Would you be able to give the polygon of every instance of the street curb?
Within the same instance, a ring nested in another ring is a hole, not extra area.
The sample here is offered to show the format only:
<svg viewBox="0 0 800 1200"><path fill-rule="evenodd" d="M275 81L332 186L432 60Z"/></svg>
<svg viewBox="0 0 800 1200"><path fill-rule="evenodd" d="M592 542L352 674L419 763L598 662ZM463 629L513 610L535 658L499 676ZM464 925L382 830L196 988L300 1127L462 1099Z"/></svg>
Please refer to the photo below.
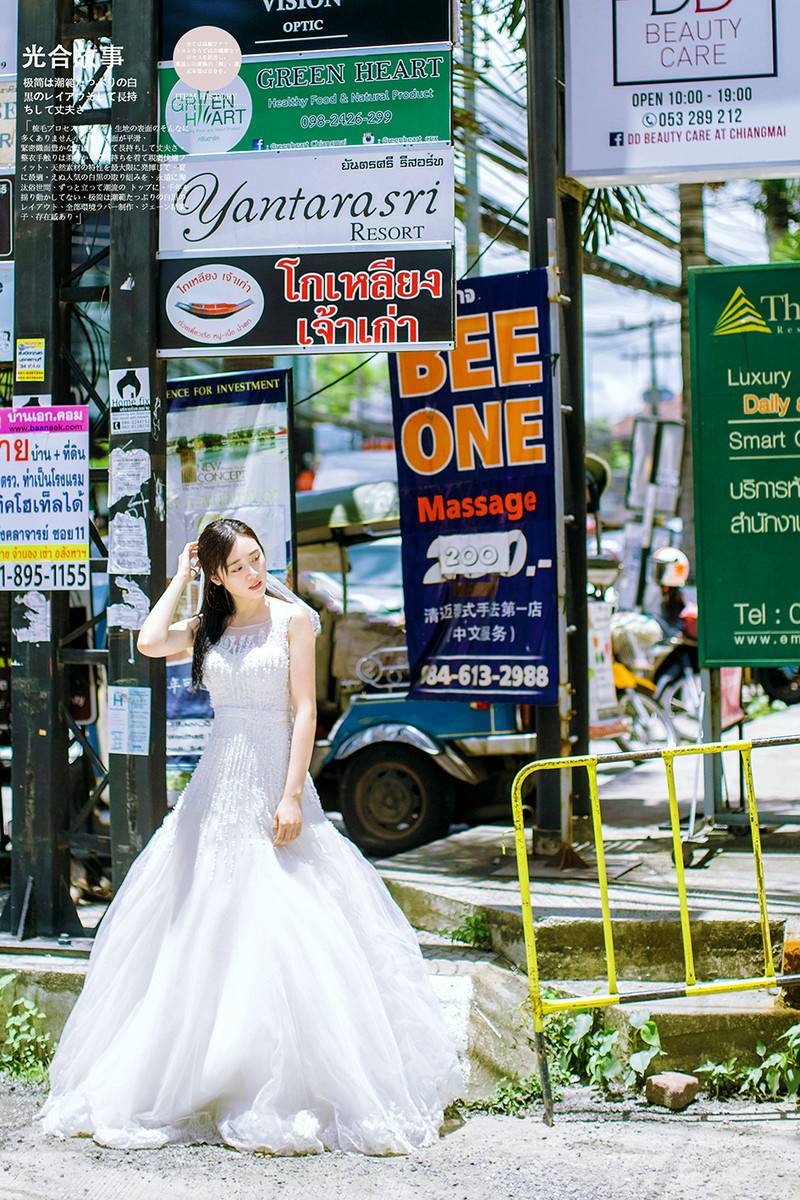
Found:
<svg viewBox="0 0 800 1200"><path fill-rule="evenodd" d="M472 903L430 888L384 877L388 889L414 928L446 933L463 922L465 917L483 915L491 932L491 949L525 971L526 962L521 911L517 906L499 907ZM683 978L684 968L679 919L629 917L616 919L613 926L618 975L636 981L667 982ZM546 917L537 921L535 927L540 978L597 979L606 975L605 955L601 921L594 918ZM705 980L762 976L764 967L759 923L753 919L694 920L691 927L697 977ZM770 922L775 961L780 963L783 949L784 920Z"/></svg>

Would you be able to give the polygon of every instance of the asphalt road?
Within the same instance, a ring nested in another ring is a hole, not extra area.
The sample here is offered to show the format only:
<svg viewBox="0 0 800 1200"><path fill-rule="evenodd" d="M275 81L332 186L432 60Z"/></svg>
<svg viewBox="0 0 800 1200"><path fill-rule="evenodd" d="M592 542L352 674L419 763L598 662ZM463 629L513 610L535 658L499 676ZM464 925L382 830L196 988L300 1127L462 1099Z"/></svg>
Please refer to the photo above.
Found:
<svg viewBox="0 0 800 1200"><path fill-rule="evenodd" d="M797 1165L800 1148L800 1116L796 1107L702 1104L679 1116L648 1109L640 1103L610 1104L596 1100L584 1089L575 1089L560 1103L555 1126L548 1131L537 1118L475 1116L449 1131L436 1145L414 1156L379 1159L339 1154L290 1158L262 1157L209 1146L170 1147L153 1151L118 1151L101 1148L89 1139L46 1139L30 1124L44 1091L12 1084L0 1076L0 1200L206 1200L370 1200L598 1200L680 1200L699 1195L705 1200L772 1200L776 1195L790 1200L800 1197Z"/></svg>

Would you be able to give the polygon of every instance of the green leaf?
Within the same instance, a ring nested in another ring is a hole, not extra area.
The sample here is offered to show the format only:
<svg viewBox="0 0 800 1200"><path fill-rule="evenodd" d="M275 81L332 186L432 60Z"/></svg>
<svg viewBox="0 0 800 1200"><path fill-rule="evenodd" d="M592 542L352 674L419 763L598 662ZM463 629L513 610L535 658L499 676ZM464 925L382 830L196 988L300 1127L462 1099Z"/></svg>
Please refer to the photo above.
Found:
<svg viewBox="0 0 800 1200"><path fill-rule="evenodd" d="M629 1059L630 1065L638 1075L644 1075L653 1059L658 1055L659 1050L647 1049L632 1054Z"/></svg>
<svg viewBox="0 0 800 1200"><path fill-rule="evenodd" d="M568 1036L568 1044L573 1045L583 1039L590 1031L593 1025L594 1019L592 1013L579 1013L575 1018Z"/></svg>

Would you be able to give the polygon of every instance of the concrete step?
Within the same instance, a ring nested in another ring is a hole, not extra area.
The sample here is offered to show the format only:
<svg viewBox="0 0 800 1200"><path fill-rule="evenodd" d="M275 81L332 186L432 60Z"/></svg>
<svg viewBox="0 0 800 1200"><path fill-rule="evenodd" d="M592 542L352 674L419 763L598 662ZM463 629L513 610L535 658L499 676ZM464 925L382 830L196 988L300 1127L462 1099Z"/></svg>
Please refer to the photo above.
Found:
<svg viewBox="0 0 800 1200"><path fill-rule="evenodd" d="M718 1063L736 1056L740 1064L753 1065L758 1061L756 1047L760 1041L772 1049L789 1028L800 1023L800 1010L785 1006L778 989L760 991L727 993L710 996L650 1001L602 1009L602 1019L606 1027L620 1029L620 1045L625 1052L642 1048L632 1022L651 1017L658 1027L664 1054L653 1060L651 1071L655 1073L665 1070L692 1072L708 1059ZM608 992L606 980L579 980L546 985L565 995L589 996ZM620 994L629 994L645 990L646 985L634 979L619 982ZM673 982L662 986L677 988L683 983Z"/></svg>
<svg viewBox="0 0 800 1200"><path fill-rule="evenodd" d="M384 882L414 928L444 933L460 925L465 917L484 914L491 933L493 951L524 970L526 965L521 909L518 905L483 904L455 896L452 891L386 877ZM624 917L613 922L618 974L635 981L667 981L683 977L683 961L679 919L672 916ZM601 922L594 917L562 915L537 918L535 928L540 977L594 980L605 974L605 955ZM764 968L759 923L749 917L692 920L692 935L698 979L745 978L763 975ZM785 921L781 919L770 922L774 961L781 962Z"/></svg>

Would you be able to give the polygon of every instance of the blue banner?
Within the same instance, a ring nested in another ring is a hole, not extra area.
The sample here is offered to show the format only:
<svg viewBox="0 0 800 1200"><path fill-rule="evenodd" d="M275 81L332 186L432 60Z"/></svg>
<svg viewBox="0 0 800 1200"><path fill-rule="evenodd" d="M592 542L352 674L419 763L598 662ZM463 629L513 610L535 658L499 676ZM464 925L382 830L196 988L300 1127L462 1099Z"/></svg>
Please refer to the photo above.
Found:
<svg viewBox="0 0 800 1200"><path fill-rule="evenodd" d="M553 403L546 271L542 270L460 281L456 342L452 352L406 352L389 357L400 492L406 624L413 696L554 705L558 698L558 648Z"/></svg>

